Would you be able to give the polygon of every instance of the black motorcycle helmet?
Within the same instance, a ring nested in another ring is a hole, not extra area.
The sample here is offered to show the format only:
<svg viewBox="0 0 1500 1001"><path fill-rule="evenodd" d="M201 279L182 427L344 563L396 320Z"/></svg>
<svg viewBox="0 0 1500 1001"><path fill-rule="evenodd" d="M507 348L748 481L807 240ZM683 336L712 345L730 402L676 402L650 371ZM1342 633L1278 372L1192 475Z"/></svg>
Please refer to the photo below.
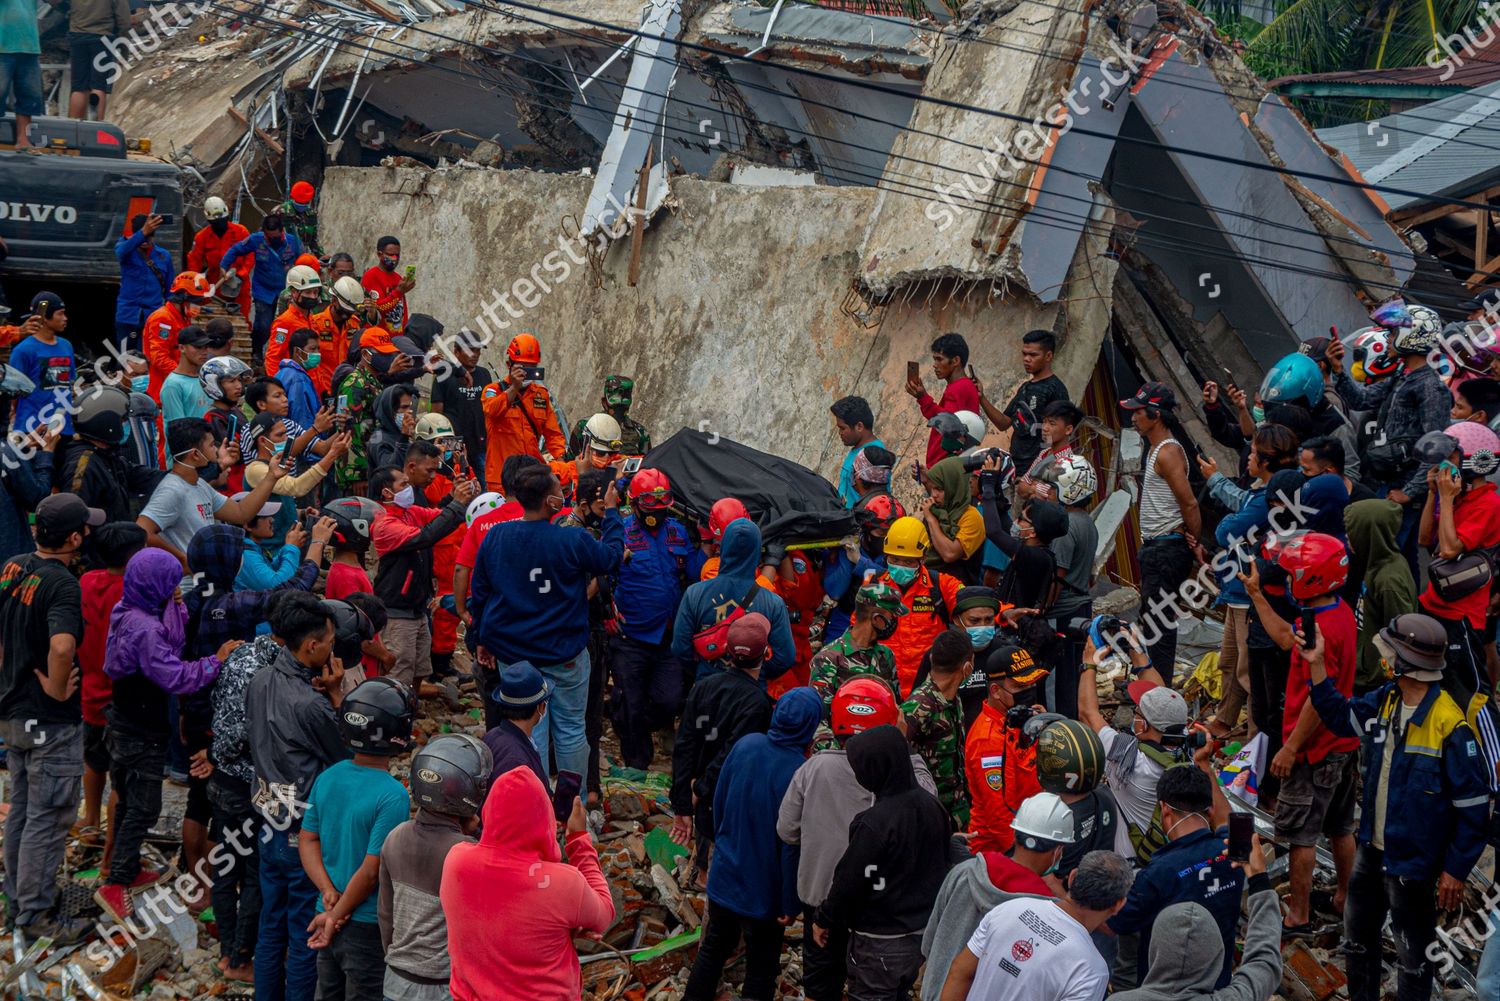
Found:
<svg viewBox="0 0 1500 1001"><path fill-rule="evenodd" d="M108 386L97 386L84 392L77 405L78 411L73 420L75 433L93 441L107 445L119 445L125 441L125 423L131 407L131 395L119 388Z"/></svg>
<svg viewBox="0 0 1500 1001"><path fill-rule="evenodd" d="M476 816L483 805L493 766L493 756L487 745L471 735L455 733L436 737L414 756L411 763L410 792L417 805L432 812L462 818Z"/></svg>
<svg viewBox="0 0 1500 1001"><path fill-rule="evenodd" d="M347 497L334 500L323 506L321 513L333 519L336 527L331 542L342 545L368 545L371 539L370 531L373 521L382 511L380 505L366 497Z"/></svg>
<svg viewBox="0 0 1500 1001"><path fill-rule="evenodd" d="M334 654L348 667L359 661L362 654L362 644L375 638L376 632L368 616L346 600L324 599L321 605L335 624Z"/></svg>
<svg viewBox="0 0 1500 1001"><path fill-rule="evenodd" d="M411 744L417 704L414 694L403 683L383 676L364 681L345 697L339 709L339 726L344 743L353 751L379 755L394 755L405 751Z"/></svg>

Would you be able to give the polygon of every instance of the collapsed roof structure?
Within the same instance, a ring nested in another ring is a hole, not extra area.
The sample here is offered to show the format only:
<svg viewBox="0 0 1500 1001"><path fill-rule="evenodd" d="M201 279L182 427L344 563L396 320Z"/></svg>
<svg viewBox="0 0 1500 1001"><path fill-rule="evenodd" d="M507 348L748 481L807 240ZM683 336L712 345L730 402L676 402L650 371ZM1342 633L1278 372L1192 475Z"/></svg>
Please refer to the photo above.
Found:
<svg viewBox="0 0 1500 1001"><path fill-rule="evenodd" d="M1245 386L1303 339L1365 324L1367 304L1398 292L1414 272L1414 254L1385 218L1386 203L1249 72L1197 11L1174 0L970 0L955 19L939 1L760 6L747 0L538 0L208 0L215 24L185 32L120 84L112 106L130 132L167 134L158 145L247 215L293 177L321 180L325 243L367 259L377 234L395 232L420 275L413 306L495 337L490 361L515 330L535 330L549 353L549 383L563 401L591 401L604 371L628 371L638 379L642 417L665 427L708 426L822 469L836 457L825 406L849 391L873 397L884 439L912 458L926 431L901 392L906 361L924 357L932 336L953 328L966 334L989 392L1003 403L1021 377L1015 344L1029 328L1059 334L1059 375L1109 423L1115 397L1143 377L1169 382L1185 397L1227 369Z"/></svg>

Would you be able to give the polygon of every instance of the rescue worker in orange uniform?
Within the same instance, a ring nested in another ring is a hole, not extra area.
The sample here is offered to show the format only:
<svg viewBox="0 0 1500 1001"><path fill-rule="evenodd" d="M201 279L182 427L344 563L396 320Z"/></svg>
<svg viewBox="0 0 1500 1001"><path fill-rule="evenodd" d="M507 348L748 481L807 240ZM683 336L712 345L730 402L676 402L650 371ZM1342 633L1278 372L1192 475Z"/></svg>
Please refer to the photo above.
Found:
<svg viewBox="0 0 1500 1001"><path fill-rule="evenodd" d="M876 580L890 584L899 590L908 613L899 619L896 633L885 642L895 655L898 681L903 699L909 698L917 680L920 665L937 635L947 629L953 618L960 582L948 574L934 574L922 563L930 545L929 533L920 519L904 515L892 523L883 543L887 564L885 572Z"/></svg>
<svg viewBox="0 0 1500 1001"><path fill-rule="evenodd" d="M1046 712L1040 704L1040 684L1049 671L1035 662L1026 648L999 642L983 663L989 692L977 718L969 730L965 746L965 773L971 801L969 827L971 852L1007 852L1015 844L1012 823L1023 801L1042 791L1036 768L1035 736L1050 721L1063 718ZM1029 706L1037 711L1027 728L1008 725L1007 712L1017 706Z"/></svg>
<svg viewBox="0 0 1500 1001"><path fill-rule="evenodd" d="M775 699L793 688L809 685L810 680L810 664L812 656L810 632L814 617L825 596L823 577L825 562L821 553L816 555L803 550L793 550L777 560L779 546L773 546L766 561L776 565L775 591L785 602L796 651L796 660L793 667L768 685L768 693Z"/></svg>
<svg viewBox="0 0 1500 1001"><path fill-rule="evenodd" d="M280 363L288 354L288 338L298 329L310 329L313 314L321 310L322 278L315 268L300 264L292 267L287 274L287 288L291 295L290 304L273 322L265 354L265 370L269 375L279 371Z"/></svg>
<svg viewBox="0 0 1500 1001"><path fill-rule="evenodd" d="M225 251L250 235L247 227L230 219L230 210L222 198L211 196L204 201L204 213L209 223L196 233L186 258L187 268L204 274L210 283L218 286L223 275L219 263ZM249 322L251 305L251 276L254 265L254 256L242 256L231 271L236 274L241 287L232 300L237 304L239 314Z"/></svg>
<svg viewBox="0 0 1500 1001"><path fill-rule="evenodd" d="M185 327L194 322L206 301L213 293L213 287L205 275L199 272L187 271L177 275L171 286L165 303L149 315L143 326L143 345L149 369L148 393L159 405L161 387L167 376L175 370L179 363L178 333Z"/></svg>
<svg viewBox="0 0 1500 1001"><path fill-rule="evenodd" d="M442 599L453 594L453 579L458 551L466 531L466 524L460 523L453 531L437 542L433 549L434 593L439 602L432 614L432 632L431 655L434 681L452 674L452 656L456 648L458 617L442 605ZM458 450L459 440L450 420L442 414L426 413L417 421L414 433L416 439L430 441L444 451L438 472L423 491L427 506L440 506L436 501L452 496L458 478L468 478L467 466Z"/></svg>
<svg viewBox="0 0 1500 1001"><path fill-rule="evenodd" d="M350 344L356 342L361 331L371 324L369 315L361 315L367 305L363 288L355 278L344 276L334 281L331 300L326 308L312 315L308 327L317 335L321 362L309 373L319 393L326 396L331 393L334 370L345 361Z"/></svg>
<svg viewBox="0 0 1500 1001"><path fill-rule="evenodd" d="M513 338L507 348L508 373L506 379L488 384L481 397L488 441L485 465L487 489L500 491L500 472L509 456L519 454L530 455L544 461L559 460L566 454L567 446L550 393L541 382L529 379L526 369L539 365L541 358L539 342L533 335L524 333ZM544 441L547 455L543 455L538 439Z"/></svg>

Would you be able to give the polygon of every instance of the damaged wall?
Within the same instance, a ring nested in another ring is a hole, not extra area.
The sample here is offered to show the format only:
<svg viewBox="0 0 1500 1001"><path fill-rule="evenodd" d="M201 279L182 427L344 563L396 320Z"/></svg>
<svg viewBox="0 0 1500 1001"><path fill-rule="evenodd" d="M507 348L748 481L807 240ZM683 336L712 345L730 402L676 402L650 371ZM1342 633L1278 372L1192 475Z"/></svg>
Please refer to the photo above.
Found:
<svg viewBox="0 0 1500 1001"><path fill-rule="evenodd" d="M410 298L413 311L430 312L450 327L475 324L483 302L534 272L551 290L521 288L512 303L519 313L484 354L491 369L512 334L530 330L541 338L548 384L574 421L592 412L604 375L618 371L637 379L637 414L661 441L681 426L700 426L835 475L843 453L826 408L843 394L864 394L875 406L879 434L906 461L919 456L927 434L914 401L902 391L907 360L921 359L929 389L936 389L926 360L931 339L951 329L964 333L991 394L1005 399L1020 378L1018 339L1028 328L1053 326L1056 308L973 295L969 300L937 292L889 304L879 329L867 329L841 309L859 264L858 239L876 197L875 190L844 187L755 188L682 178L673 181L674 212L654 223L644 238L638 288L628 286L629 242L611 249L597 278L585 264L546 272L540 262L558 248L562 225L572 232L589 190L589 178L520 170L380 168L331 168L325 177L320 220L325 247L353 252L361 269L372 263L374 238L389 231L402 237L403 262L416 266L418 283Z"/></svg>

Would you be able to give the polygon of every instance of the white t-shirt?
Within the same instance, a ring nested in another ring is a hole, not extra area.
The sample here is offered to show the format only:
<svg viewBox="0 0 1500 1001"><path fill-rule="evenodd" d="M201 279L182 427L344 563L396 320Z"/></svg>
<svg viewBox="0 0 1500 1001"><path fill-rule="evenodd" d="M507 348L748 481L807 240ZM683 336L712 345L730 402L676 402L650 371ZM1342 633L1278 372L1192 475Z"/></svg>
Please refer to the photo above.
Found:
<svg viewBox="0 0 1500 1001"><path fill-rule="evenodd" d="M213 523L215 514L227 499L203 480L191 484L175 473L168 473L159 483L141 513L157 525L163 538L185 554L192 536L200 529Z"/></svg>
<svg viewBox="0 0 1500 1001"><path fill-rule="evenodd" d="M1052 901L1020 897L999 904L982 919L966 946L979 958L976 976L966 997L970 1001L1101 1001L1108 983L1108 966L1091 940L1087 930Z"/></svg>
<svg viewBox="0 0 1500 1001"><path fill-rule="evenodd" d="M1123 733L1106 724L1097 731L1106 754L1106 781L1118 804L1125 822L1117 825L1114 851L1128 859L1136 858L1136 851L1131 841L1129 826L1133 824L1143 831L1149 829L1157 806L1156 789L1164 770L1162 766L1143 753L1137 753L1130 769L1126 770L1111 754L1116 742L1137 740L1132 734Z"/></svg>

